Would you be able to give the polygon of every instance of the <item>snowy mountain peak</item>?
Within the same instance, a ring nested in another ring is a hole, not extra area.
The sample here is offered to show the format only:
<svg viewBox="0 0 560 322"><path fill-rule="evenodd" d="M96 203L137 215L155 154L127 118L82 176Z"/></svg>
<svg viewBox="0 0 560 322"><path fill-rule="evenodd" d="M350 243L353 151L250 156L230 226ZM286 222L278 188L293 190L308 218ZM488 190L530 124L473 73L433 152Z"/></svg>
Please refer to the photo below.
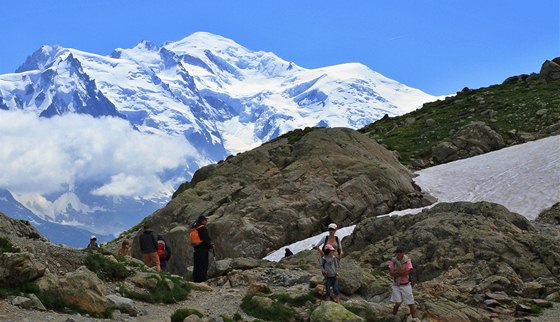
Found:
<svg viewBox="0 0 560 322"><path fill-rule="evenodd" d="M91 230L113 233L155 210L162 203L161 191L171 192L180 183L190 179L193 173L203 165L225 159L229 155L251 149L293 129L317 126L359 128L371 123L387 114L391 116L406 113L436 98L419 90L411 88L389 79L357 62L315 69L302 68L269 52L253 51L229 39L206 32L197 32L178 41L158 46L146 40L129 49L117 48L109 57L58 46L44 46L29 57L16 73L0 75L0 110L23 111L38 117L52 118L52 122L58 122L48 134L51 138L65 137L52 148L65 162L60 168L77 167L64 182L75 182L76 192L56 201L65 191L57 186L48 191L58 193L42 197L51 204L52 216L44 219L60 222L78 222ZM78 133L54 133L64 129L64 122L86 122L81 118L72 118L73 113L92 116ZM92 170L92 154L102 160L94 176ZM85 130L97 122L108 123L99 131ZM74 145L81 133L90 135L81 146ZM26 205L35 205L36 195ZM40 164L42 160L35 160L27 164ZM46 184L56 185L51 177ZM23 191L11 191L22 197Z"/></svg>
<svg viewBox="0 0 560 322"><path fill-rule="evenodd" d="M58 46L54 46L44 45L30 56L26 60L16 71L16 73L21 73L27 71L36 70L40 70L45 68L49 65L59 56L67 50L66 48Z"/></svg>

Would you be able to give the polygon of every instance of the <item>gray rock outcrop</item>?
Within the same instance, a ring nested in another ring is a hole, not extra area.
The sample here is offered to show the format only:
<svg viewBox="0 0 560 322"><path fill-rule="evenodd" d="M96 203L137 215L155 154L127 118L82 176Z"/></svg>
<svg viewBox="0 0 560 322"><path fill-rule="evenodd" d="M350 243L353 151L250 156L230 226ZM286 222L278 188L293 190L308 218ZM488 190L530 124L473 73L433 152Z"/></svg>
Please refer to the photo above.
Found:
<svg viewBox="0 0 560 322"><path fill-rule="evenodd" d="M437 205L418 214L398 217L368 218L358 225L346 244L347 256L360 262L364 268L370 267L374 275L388 275L387 263L397 245L401 244L407 247L414 264L413 277L416 281L415 292L422 295L423 310L440 316L444 312L456 312L449 320L484 320L475 305L464 305L469 302L484 305L488 294L506 292L512 296L522 295L531 298L544 298L555 292L560 285L555 276L560 272L560 230L549 227L544 232L522 216L510 212L503 206L486 202L471 203L458 202ZM389 294L372 293L382 289L380 284L377 289L372 286L365 298L383 297ZM499 302L504 312L514 309L507 303ZM380 283L384 280L374 280L372 284Z"/></svg>
<svg viewBox="0 0 560 322"><path fill-rule="evenodd" d="M25 252L27 253L0 253L0 285L15 285L34 280L44 275L45 271L45 266L35 260L33 254Z"/></svg>
<svg viewBox="0 0 560 322"><path fill-rule="evenodd" d="M204 167L195 173L191 182L182 185L167 206L145 219L155 231L163 233L170 244L177 248L169 264L171 272L184 275L187 267L192 263L192 253L187 241L190 225L200 214L209 217L209 230L215 242L217 257L248 257L259 258L283 245L303 239L325 230L329 222L335 222L342 226L353 224L366 217L377 216L395 210L426 205L430 203L413 183L410 172L398 162L393 154L380 145L354 130L339 128L330 129L323 128L293 131L256 149L238 155L218 164ZM135 256L139 256L138 245L134 242L133 249Z"/></svg>
<svg viewBox="0 0 560 322"><path fill-rule="evenodd" d="M439 164L466 158L478 155L503 148L505 144L502 136L493 130L483 122L473 122L460 129L448 140L442 142L432 148L432 156L434 161Z"/></svg>

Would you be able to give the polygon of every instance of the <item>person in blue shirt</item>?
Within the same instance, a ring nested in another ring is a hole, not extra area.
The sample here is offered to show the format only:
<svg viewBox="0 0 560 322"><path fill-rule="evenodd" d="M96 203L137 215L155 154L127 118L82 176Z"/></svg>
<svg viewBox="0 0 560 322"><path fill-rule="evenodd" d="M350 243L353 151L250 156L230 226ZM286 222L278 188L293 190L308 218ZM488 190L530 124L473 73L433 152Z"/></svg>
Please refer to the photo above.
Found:
<svg viewBox="0 0 560 322"><path fill-rule="evenodd" d="M92 235L90 239L89 243L86 248L89 249L94 249L99 248L99 247L96 241L97 240L95 235Z"/></svg>

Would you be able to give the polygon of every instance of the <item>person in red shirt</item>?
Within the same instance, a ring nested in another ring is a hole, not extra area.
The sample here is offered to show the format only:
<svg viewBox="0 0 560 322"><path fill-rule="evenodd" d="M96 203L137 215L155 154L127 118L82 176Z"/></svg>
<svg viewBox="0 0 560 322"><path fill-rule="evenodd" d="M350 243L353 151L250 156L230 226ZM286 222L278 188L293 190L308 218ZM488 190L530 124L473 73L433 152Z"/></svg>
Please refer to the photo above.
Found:
<svg viewBox="0 0 560 322"><path fill-rule="evenodd" d="M403 300L409 307L412 318L412 321L416 321L416 309L413 295L411 282L409 274L413 267L412 262L409 257L405 253L405 248L402 246L398 246L395 251L396 256L391 259L388 264L390 270L390 274L393 278L391 302L395 303L393 309L393 315L396 315Z"/></svg>

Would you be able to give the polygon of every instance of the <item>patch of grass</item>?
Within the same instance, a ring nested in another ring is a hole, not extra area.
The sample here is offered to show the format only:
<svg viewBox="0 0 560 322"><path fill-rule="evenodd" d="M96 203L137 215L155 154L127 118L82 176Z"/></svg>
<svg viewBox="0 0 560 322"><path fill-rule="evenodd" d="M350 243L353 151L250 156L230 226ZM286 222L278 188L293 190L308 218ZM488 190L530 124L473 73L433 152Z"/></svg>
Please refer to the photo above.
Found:
<svg viewBox="0 0 560 322"><path fill-rule="evenodd" d="M356 306L351 306L342 304L346 309L354 314L363 318L368 322L382 322L386 320L382 318L383 317L380 317L378 313L372 309L368 307ZM393 319L387 319L387 321L393 321Z"/></svg>
<svg viewBox="0 0 560 322"><path fill-rule="evenodd" d="M241 321L242 319L242 317L240 313L236 312L233 316L234 317L230 317L226 314L224 314L221 316L224 322L228 322Z"/></svg>
<svg viewBox="0 0 560 322"><path fill-rule="evenodd" d="M385 144L389 149L398 151L400 155L400 161L406 165L411 165L413 159L421 159L428 162L431 158L432 147L452 137L453 132L474 121L483 121L495 131L501 135L507 145L523 143L524 139L514 134L522 132L530 133L538 137L547 136L546 129L556 123L560 114L560 92L558 91L559 81L545 83L534 77L529 77L519 82L505 82L500 85L495 85L474 90L465 89L459 92L455 96L424 104L422 108L400 116L381 119L359 130L380 143ZM536 114L540 110L548 110L543 114ZM434 121L430 126L426 121L430 119Z"/></svg>
<svg viewBox="0 0 560 322"><path fill-rule="evenodd" d="M119 262L113 262L104 256L100 254L96 253L91 253L85 258L84 262L85 266L91 271L96 273L99 278L106 281L116 281L124 279L132 274L133 272L129 270L126 266Z"/></svg>
<svg viewBox="0 0 560 322"><path fill-rule="evenodd" d="M120 239L130 235L134 232L138 231L138 230L144 226L145 220L144 218L141 222L129 229L120 233L118 239Z"/></svg>
<svg viewBox="0 0 560 322"><path fill-rule="evenodd" d="M14 247L9 239L5 237L0 237L0 254L5 253L3 252L8 252L12 253L16 252L20 252L20 249L16 247Z"/></svg>
<svg viewBox="0 0 560 322"><path fill-rule="evenodd" d="M181 278L164 273L160 273L161 279L157 281L155 288L149 290L149 294L132 291L127 289L123 286L121 286L121 291L124 296L145 302L170 303L175 303L187 299L190 292L190 285Z"/></svg>
<svg viewBox="0 0 560 322"><path fill-rule="evenodd" d="M171 316L171 322L183 322L185 318L193 314L197 315L199 318L204 317L202 313L195 309L189 308L185 308L183 309L179 309L174 312Z"/></svg>
<svg viewBox="0 0 560 322"><path fill-rule="evenodd" d="M531 308L528 312L532 315L538 316L542 314L545 309L553 307L553 303L551 302L546 302L541 304L537 304L533 302L527 302L526 305L531 306Z"/></svg>
<svg viewBox="0 0 560 322"><path fill-rule="evenodd" d="M314 294L313 292L310 292L306 294L301 294L294 297L288 294L284 293L271 295L270 297L276 301L293 306L301 307L306 305L307 302L315 303L317 299Z"/></svg>
<svg viewBox="0 0 560 322"><path fill-rule="evenodd" d="M2 299L7 297L11 295L16 296L17 296L21 294L25 294L32 293L37 294L40 292L38 288L35 283L30 282L26 282L28 283L24 283L15 285L4 285L0 286L0 298Z"/></svg>
<svg viewBox="0 0 560 322"><path fill-rule="evenodd" d="M270 308L261 307L256 304L252 300L253 296L245 296L242 300L241 307L245 313L257 318L266 320L271 321L286 321L292 319L297 315L294 309L277 302L274 302Z"/></svg>

